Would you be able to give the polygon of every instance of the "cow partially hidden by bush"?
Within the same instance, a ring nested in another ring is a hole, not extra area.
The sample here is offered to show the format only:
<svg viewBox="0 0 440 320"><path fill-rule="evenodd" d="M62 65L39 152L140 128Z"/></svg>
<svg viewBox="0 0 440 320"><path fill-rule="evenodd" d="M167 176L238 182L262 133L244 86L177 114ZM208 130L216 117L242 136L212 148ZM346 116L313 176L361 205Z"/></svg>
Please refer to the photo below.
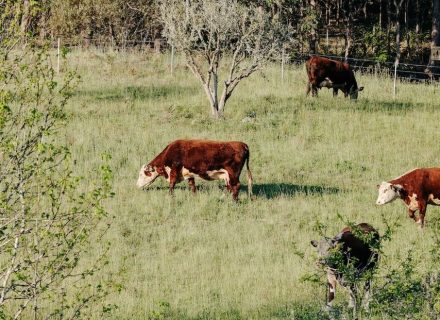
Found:
<svg viewBox="0 0 440 320"><path fill-rule="evenodd" d="M350 297L349 304L355 314L359 300L364 301L364 307L368 310L371 280L379 258L378 252L380 239L378 232L370 225L366 223L361 223L355 226L344 228L340 233L333 238L325 238L319 241L311 241L312 245L318 249L319 264L325 267L327 271L327 278L328 286L326 306L327 310L331 310L332 305L335 295L336 284L338 283L348 289ZM364 298L360 300L362 290L360 285L364 282Z"/></svg>
<svg viewBox="0 0 440 320"><path fill-rule="evenodd" d="M312 90L312 96L317 96L318 89L325 87L333 89L333 94L335 97L340 89L343 92L345 97L350 96L351 99L358 99L358 92L362 91L364 87L358 87L354 74L350 67L347 63L328 59L323 57L313 56L306 63L306 69L308 77L308 81L306 95L308 95Z"/></svg>
<svg viewBox="0 0 440 320"><path fill-rule="evenodd" d="M146 187L152 184L158 176L163 176L169 183L169 190L172 194L176 183L187 180L192 191L196 193L195 178L201 178L205 180L224 180L227 188L232 194L234 200L237 200L240 188L240 183L239 178L243 167L246 162L248 181L248 195L252 196L252 175L249 166L249 159L250 155L248 146L244 142L234 141L224 142L220 141L198 140L177 140L172 142L158 155L150 162L144 165L140 170L137 185L140 188Z"/></svg>

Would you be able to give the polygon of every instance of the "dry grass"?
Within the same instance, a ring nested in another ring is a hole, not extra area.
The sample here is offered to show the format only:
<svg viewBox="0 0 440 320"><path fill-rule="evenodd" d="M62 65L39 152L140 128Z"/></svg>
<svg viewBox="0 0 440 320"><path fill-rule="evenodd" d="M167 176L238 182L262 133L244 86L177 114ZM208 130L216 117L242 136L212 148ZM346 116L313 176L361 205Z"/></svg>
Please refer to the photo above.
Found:
<svg viewBox="0 0 440 320"><path fill-rule="evenodd" d="M401 201L375 208L376 184L396 176L414 167L439 165L440 145L438 141L438 87L398 83L398 98L392 101L392 80L365 76L358 77L365 89L356 103L340 97L333 99L330 91L323 89L318 99L305 97L306 77L304 67L289 67L283 84L277 64L241 83L226 109L226 120L216 121L210 118L208 104L196 81L180 60L172 77L165 55L107 52L74 52L68 57L69 64L77 69L83 80L70 105L71 120L65 130L65 139L72 147L77 173L88 172L99 162L101 153L108 150L112 155L116 196L108 205L115 218L109 237L113 244L108 271L120 273L124 289L108 299L119 305L114 318L132 319L161 318L291 318L295 316L310 320L324 302L324 289L299 280L314 267L310 240L317 237L316 222L328 225L328 235L336 234L343 226L337 214L355 222L369 222L383 233L384 227L382 217L402 223L393 239L385 248L386 255L381 262L382 270L400 263L400 257L410 245L419 259L430 244L429 218L439 214L439 209L429 206L427 214L427 230L422 234L407 217ZM199 193L193 197L185 184L180 184L173 198L168 195L165 181L158 181L146 193L134 187L140 165L150 160L171 141L178 138L238 139L247 142L251 151L251 168L254 174L256 201L249 201L242 191L239 203L234 203L217 182L199 182ZM241 122L252 111L257 115L253 122ZM346 294L340 291L338 303L346 303ZM295 253L295 247L307 256L303 261ZM420 270L429 263L429 259L420 259Z"/></svg>

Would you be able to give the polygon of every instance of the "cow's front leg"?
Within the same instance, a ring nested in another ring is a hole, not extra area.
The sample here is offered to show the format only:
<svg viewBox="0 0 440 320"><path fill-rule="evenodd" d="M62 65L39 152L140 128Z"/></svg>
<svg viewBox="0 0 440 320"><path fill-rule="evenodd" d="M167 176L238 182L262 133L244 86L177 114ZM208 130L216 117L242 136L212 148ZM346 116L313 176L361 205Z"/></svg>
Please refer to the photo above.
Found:
<svg viewBox="0 0 440 320"><path fill-rule="evenodd" d="M338 94L338 88L333 88L333 97L336 97Z"/></svg>
<svg viewBox="0 0 440 320"><path fill-rule="evenodd" d="M192 192L195 193L196 193L195 179L193 178L189 178L188 181L188 183Z"/></svg>
<svg viewBox="0 0 440 320"><path fill-rule="evenodd" d="M423 229L424 227L424 222L427 205L427 204L425 201L419 200L419 216L417 220L416 221L419 225L420 229Z"/></svg>
<svg viewBox="0 0 440 320"><path fill-rule="evenodd" d="M232 194L233 200L237 201L238 199L239 192L240 188L240 183L238 177L235 177L232 172L228 171L229 179L229 183L227 183L227 186L229 186L228 191L229 189Z"/></svg>
<svg viewBox="0 0 440 320"><path fill-rule="evenodd" d="M417 217L415 215L416 210L408 209L408 214L409 218L413 219L416 223L417 221Z"/></svg>
<svg viewBox="0 0 440 320"><path fill-rule="evenodd" d="M364 303L364 310L367 312L369 312L369 305L370 299L371 293L370 295L371 285L371 280L367 280L365 284L365 288Z"/></svg>
<svg viewBox="0 0 440 320"><path fill-rule="evenodd" d="M172 168L169 174L169 193L172 195L174 191L174 188L177 182L178 176L178 171L174 168Z"/></svg>
<svg viewBox="0 0 440 320"><path fill-rule="evenodd" d="M315 84L311 84L312 95L313 97L317 97L318 95L318 86Z"/></svg>
<svg viewBox="0 0 440 320"><path fill-rule="evenodd" d="M332 309L333 301L335 297L336 287L337 281L335 275L332 273L328 273L327 276L327 293L326 310L329 311Z"/></svg>
<svg viewBox="0 0 440 320"><path fill-rule="evenodd" d="M311 90L311 83L309 82L307 83L306 94L306 98L308 96Z"/></svg>

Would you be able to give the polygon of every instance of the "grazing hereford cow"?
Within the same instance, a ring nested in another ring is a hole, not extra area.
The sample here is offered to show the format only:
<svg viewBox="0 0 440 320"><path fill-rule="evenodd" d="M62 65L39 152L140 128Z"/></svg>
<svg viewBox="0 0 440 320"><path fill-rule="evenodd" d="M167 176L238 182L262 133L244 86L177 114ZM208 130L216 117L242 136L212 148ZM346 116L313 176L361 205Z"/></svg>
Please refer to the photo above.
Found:
<svg viewBox="0 0 440 320"><path fill-rule="evenodd" d="M376 204L381 205L391 202L400 197L405 203L408 209L409 217L413 219L419 224L420 228L424 228L424 220L427 207L428 204L435 205L440 205L440 168L416 168L406 173L401 176L387 182L383 182L377 186L379 192ZM420 214L416 218L415 213L418 209Z"/></svg>
<svg viewBox="0 0 440 320"><path fill-rule="evenodd" d="M336 285L338 281L341 286L347 287L350 296L349 305L352 308L356 308L356 304L358 293L357 280L367 271L373 272L376 267L379 256L376 249L378 249L380 240L378 232L370 225L366 223L360 223L352 228L348 227L344 228L338 235L331 239L327 238L318 241L312 240L311 244L318 249L319 263L327 269L327 278L328 286L326 306L327 310L331 309L335 294ZM365 288L364 307L368 310L369 295L371 280L371 273L365 278Z"/></svg>
<svg viewBox="0 0 440 320"><path fill-rule="evenodd" d="M333 88L333 95L336 96L339 88L344 94L346 98L349 95L351 99L357 99L358 95L358 92L363 90L363 87L358 87L354 74L349 65L345 63L328 59L323 57L313 56L306 63L306 68L309 81L307 87L307 96L311 90L312 92L312 96L317 96L317 90L322 87Z"/></svg>
<svg viewBox="0 0 440 320"><path fill-rule="evenodd" d="M199 177L206 180L213 180L222 179L225 181L227 188L232 194L234 200L238 199L240 185L239 178L243 167L246 161L248 180L248 193L250 197L252 193L252 176L249 166L249 148L245 143L236 141L226 142L203 140L176 140L168 145L164 150L149 163L143 166L140 170L137 185L140 188L151 185L158 176L162 176L166 178L169 183L169 190L172 194L175 184L183 180L187 180L192 191L196 193L195 181L195 177Z"/></svg>

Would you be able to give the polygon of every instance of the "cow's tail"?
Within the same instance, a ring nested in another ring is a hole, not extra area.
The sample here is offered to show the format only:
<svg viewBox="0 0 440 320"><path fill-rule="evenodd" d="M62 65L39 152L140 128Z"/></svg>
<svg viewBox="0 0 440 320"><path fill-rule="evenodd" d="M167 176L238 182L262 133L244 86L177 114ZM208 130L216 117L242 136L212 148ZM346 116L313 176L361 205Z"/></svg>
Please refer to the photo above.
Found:
<svg viewBox="0 0 440 320"><path fill-rule="evenodd" d="M252 173L249 166L250 154L248 147L247 149L246 166L247 171L248 187L248 194L249 198L251 198L253 193L252 194L252 190L253 180Z"/></svg>

